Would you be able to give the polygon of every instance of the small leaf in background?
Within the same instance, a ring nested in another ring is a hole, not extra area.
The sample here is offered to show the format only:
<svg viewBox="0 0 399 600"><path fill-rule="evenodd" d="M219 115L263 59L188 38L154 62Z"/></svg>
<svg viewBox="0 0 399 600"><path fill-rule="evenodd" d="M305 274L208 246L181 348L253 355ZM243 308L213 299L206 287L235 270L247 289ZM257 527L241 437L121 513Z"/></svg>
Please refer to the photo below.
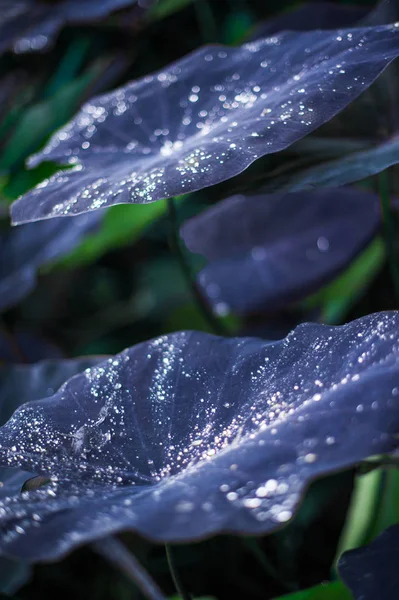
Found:
<svg viewBox="0 0 399 600"><path fill-rule="evenodd" d="M341 558L338 566L341 577L352 592L354 600L393 600L399 587L399 576L397 564L397 559L399 552L399 525L395 525L386 530L367 546L346 552Z"/></svg>
<svg viewBox="0 0 399 600"><path fill-rule="evenodd" d="M278 187L292 192L312 189L316 187L331 187L341 186L370 177L390 167L399 163L399 137L397 132L393 138L367 149L351 154L347 154L342 158L316 165L302 171L297 175L282 177L273 181L273 188Z"/></svg>
<svg viewBox="0 0 399 600"><path fill-rule="evenodd" d="M78 244L86 234L97 227L103 216L102 212L97 214L79 216L75 219L59 219L28 224L6 230L0 233L0 252L1 256L0 277L0 312L17 303L34 288L38 268L67 253Z"/></svg>
<svg viewBox="0 0 399 600"><path fill-rule="evenodd" d="M221 338L197 332L180 332L142 343L70 379L55 395L22 406L0 430L0 464L24 468L53 479L51 486L2 500L1 525L0 551L28 561L52 560L81 544L121 530L133 530L155 541L183 542L222 532L256 534L275 531L291 519L306 488L314 479L353 466L371 455L391 452L398 446L399 402L396 392L399 385L399 312L372 315L337 328L311 324L301 325L282 341L266 342L252 338Z"/></svg>
<svg viewBox="0 0 399 600"><path fill-rule="evenodd" d="M0 54L11 49L18 54L48 50L53 43L60 29L67 24L81 24L104 18L115 11L136 3L136 0L85 0L62 0L53 3L42 0L0 0Z"/></svg>
<svg viewBox="0 0 399 600"><path fill-rule="evenodd" d="M75 119L53 136L43 151L31 159L32 166L45 159L76 166L69 171L57 173L13 204L12 213L14 222L19 223L62 215L72 215L120 203L146 203L207 187L226 180L242 172L259 157L282 150L328 121L364 91L399 53L399 28L393 25L337 31L287 32L236 48L205 47L153 75L145 77L86 104Z"/></svg>
<svg viewBox="0 0 399 600"><path fill-rule="evenodd" d="M349 264L364 248L370 241L380 225L379 204L378 196L365 191L352 188L300 193L248 196L236 196L226 199L185 223L180 232L190 251L203 254L209 262L198 277L199 284L217 313L231 311L243 314L264 310L282 309L295 300L301 299L333 278Z"/></svg>

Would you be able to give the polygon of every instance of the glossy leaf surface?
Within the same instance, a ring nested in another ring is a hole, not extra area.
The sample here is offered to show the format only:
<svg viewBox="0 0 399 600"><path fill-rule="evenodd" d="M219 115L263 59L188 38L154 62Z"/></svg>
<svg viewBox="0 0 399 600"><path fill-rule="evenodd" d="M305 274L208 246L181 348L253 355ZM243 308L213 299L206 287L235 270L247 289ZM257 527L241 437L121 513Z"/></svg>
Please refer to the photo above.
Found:
<svg viewBox="0 0 399 600"><path fill-rule="evenodd" d="M352 592L354 600L372 600L376 598L380 600L392 600L397 594L399 590L399 578L397 566L397 559L399 552L399 525L394 525L386 530L367 546L346 552L342 556L339 563L339 571L343 580Z"/></svg>
<svg viewBox="0 0 399 600"><path fill-rule="evenodd" d="M293 301L304 297L330 280L350 263L372 238L380 223L378 197L362 190L344 188L332 190L255 196L234 196L223 201L185 223L180 232L190 251L203 254L210 262L199 275L199 283L217 313L225 312L230 309L243 315L258 310L269 310L280 309Z"/></svg>
<svg viewBox="0 0 399 600"><path fill-rule="evenodd" d="M399 28L393 25L335 31L287 32L236 48L204 47L160 72L137 81L86 104L74 120L53 136L44 150L31 161L33 165L45 159L75 165L74 169L56 174L14 203L12 213L14 222L18 223L63 215L72 215L119 203L146 203L207 187L230 178L244 170L260 156L284 149L333 117L365 90L399 52Z"/></svg>
<svg viewBox="0 0 399 600"><path fill-rule="evenodd" d="M275 530L290 519L308 483L316 477L354 465L369 455L391 452L398 446L399 410L399 312L376 314L336 328L313 324L301 325L282 341L266 342L252 338L221 338L197 332L180 332L137 345L70 380L52 397L22 406L0 430L0 454L2 465L18 466L53 478L51 486L1 501L0 552L32 561L56 558L78 545L127 528L158 541L188 541L223 531L253 534Z"/></svg>
<svg viewBox="0 0 399 600"><path fill-rule="evenodd" d="M53 3L37 0L0 0L0 53L10 49L17 53L41 51L47 48L53 41L62 26L67 23L83 23L102 18L117 10L133 4L136 0L61 0Z"/></svg>
<svg viewBox="0 0 399 600"><path fill-rule="evenodd" d="M99 359L82 358L82 359L55 361L44 361L33 366L22 365L6 366L0 366L0 423L4 424L18 407L25 402L51 394L67 379L82 369L95 364ZM0 560L0 591L12 594L30 578L30 569L26 563L14 561L3 557ZM4 499L12 495L19 495L23 484L32 474L19 470L3 468L0 471L0 499Z"/></svg>
<svg viewBox="0 0 399 600"><path fill-rule="evenodd" d="M44 264L69 252L84 238L85 234L93 230L102 217L102 213L89 215L84 215L74 219L60 219L39 223L32 223L9 229L0 235L0 253L1 257L0 270L0 310L3 310L18 302L31 291L34 286L38 268Z"/></svg>

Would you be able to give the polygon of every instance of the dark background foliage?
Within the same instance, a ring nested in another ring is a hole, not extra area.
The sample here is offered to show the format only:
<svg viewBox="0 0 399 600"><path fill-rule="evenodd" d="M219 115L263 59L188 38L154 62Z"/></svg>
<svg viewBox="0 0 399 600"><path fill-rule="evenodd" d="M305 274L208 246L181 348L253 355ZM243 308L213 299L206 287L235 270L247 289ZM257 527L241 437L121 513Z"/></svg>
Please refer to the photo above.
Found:
<svg viewBox="0 0 399 600"><path fill-rule="evenodd" d="M18 252L5 245L10 234L8 210L12 201L55 172L55 165L47 161L28 171L25 158L41 149L51 134L72 117L86 99L159 69L210 41L236 45L265 30L265 22L305 3L286 0L160 0L155 4L142 2L98 22L70 24L60 30L48 52L15 53L5 50L0 57L0 260L12 255L12 284L2 293L0 323L0 363L32 363L42 359L118 353L124 348L157 335L186 329L277 338L305 319L336 325L370 313L399 308L398 217L394 197L399 181L391 158L397 151L397 64L389 68L382 77L392 96L392 120L379 99L386 98L384 88L375 87L314 135L279 153L262 158L237 177L189 196L177 198L173 208L165 201L139 206L121 205L110 208L100 223L90 222L86 238L70 240L55 252L50 243L56 223L26 225L25 247L18 246ZM340 273L314 291L313 286L282 307L257 304L255 309L212 314L195 276L206 264L200 254L190 254L179 239L179 226L219 201L240 192L270 193L280 188L300 190L334 181L338 185L361 178L357 186L375 194L382 206L380 227L370 242L371 233L358 243L359 254L349 256ZM292 599L308 599L320 596L295 596L296 591L336 578L335 561L338 551L369 542L387 526L399 521L399 479L395 471L376 470L355 485L355 470L332 475L312 484L298 513L288 526L266 537L236 537L226 535L173 549L182 578L196 596L214 596L220 600L237 597L267 600L292 593ZM127 600L141 597L124 577L88 548L81 548L60 563L35 566L29 578L21 570L19 582L7 580L7 565L0 564L0 589L21 599L64 597ZM121 537L168 595L175 593L163 548L126 532ZM29 227L49 235L49 245L39 253L29 247ZM350 18L356 20L375 5L373 1L359 0ZM331 598L345 598L347 593L337 581L330 590ZM348 176L348 165L355 170L368 164L368 171ZM0 269L1 283L9 274L10 261ZM375 176L378 161L389 169ZM335 6L349 6L351 2L336 0ZM366 154L377 145L381 154ZM345 152L352 154L350 160L341 160ZM27 265L27 255L36 257Z"/></svg>

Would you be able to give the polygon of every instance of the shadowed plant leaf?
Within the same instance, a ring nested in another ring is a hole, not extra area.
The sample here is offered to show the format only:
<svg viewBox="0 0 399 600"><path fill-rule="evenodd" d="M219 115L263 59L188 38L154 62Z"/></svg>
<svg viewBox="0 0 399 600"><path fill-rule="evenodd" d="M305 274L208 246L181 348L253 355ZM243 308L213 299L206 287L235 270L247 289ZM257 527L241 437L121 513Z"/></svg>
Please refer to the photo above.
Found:
<svg viewBox="0 0 399 600"><path fill-rule="evenodd" d="M291 177L282 178L273 181L272 188L282 188L288 191L299 191L308 190L317 187L334 187L348 184L375 175L396 164L399 163L399 135L395 135L394 137L371 148L350 154L340 158L311 167ZM399 190L396 186L395 191Z"/></svg>
<svg viewBox="0 0 399 600"><path fill-rule="evenodd" d="M252 338L222 338L198 332L180 332L139 344L69 380L51 397L22 406L0 430L0 457L2 465L17 466L53 479L50 486L0 501L0 552L29 561L51 560L79 545L128 528L157 541L188 541L224 531L252 534L271 532L291 519L308 484L316 478L354 465L370 455L392 452L398 445L399 411L399 312L375 314L337 328L314 324L301 325L282 341L266 342Z"/></svg>
<svg viewBox="0 0 399 600"><path fill-rule="evenodd" d="M399 554L399 525L394 525L386 530L367 546L346 552L342 555L338 566L341 577L352 593L354 600L392 600L397 594L399 590L399 577L397 565L397 558Z"/></svg>
<svg viewBox="0 0 399 600"><path fill-rule="evenodd" d="M247 314L254 311L280 309L295 300L302 298L332 279L360 253L376 232L380 222L378 197L362 190L344 188L333 190L252 196L234 196L223 201L185 223L180 232L187 246L191 251L203 254L210 262L199 275L199 283L217 313L226 312L230 309L240 314Z"/></svg>
<svg viewBox="0 0 399 600"><path fill-rule="evenodd" d="M44 150L31 160L32 166L44 160L73 165L73 169L55 174L13 204L12 213L14 222L18 223L63 215L72 215L119 203L146 203L211 186L240 173L261 156L282 150L329 120L364 91L399 53L399 28L392 25L336 31L289 32L247 44L238 48L205 47L153 75L145 77L86 104L74 120L52 137Z"/></svg>
<svg viewBox="0 0 399 600"><path fill-rule="evenodd" d="M75 219L59 219L38 223L32 223L15 228L10 228L0 235L0 253L1 257L0 276L0 311L5 309L17 303L33 289L38 268L47 263L67 253L75 247L87 233L97 226L103 215L99 214L83 215Z"/></svg>
<svg viewBox="0 0 399 600"><path fill-rule="evenodd" d="M85 23L108 16L111 12L133 5L137 0L62 0L51 3L44 0L0 0L0 53L9 50L19 53L42 51L48 48L53 42L60 29L66 24Z"/></svg>

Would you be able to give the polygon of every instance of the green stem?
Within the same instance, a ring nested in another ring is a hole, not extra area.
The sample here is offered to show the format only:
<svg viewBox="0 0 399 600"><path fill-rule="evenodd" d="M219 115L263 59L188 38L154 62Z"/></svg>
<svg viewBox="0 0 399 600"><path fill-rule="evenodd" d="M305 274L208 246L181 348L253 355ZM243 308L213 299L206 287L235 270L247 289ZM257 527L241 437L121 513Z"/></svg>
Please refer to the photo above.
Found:
<svg viewBox="0 0 399 600"><path fill-rule="evenodd" d="M386 170L378 175L378 189L380 200L382 216L384 231L384 235L387 254L392 280L394 287L396 302L399 307L399 264L397 260L395 242L395 238L396 234L395 229L395 224L392 219L391 213L390 198L389 183Z"/></svg>
<svg viewBox="0 0 399 600"><path fill-rule="evenodd" d="M180 597L184 600L191 600L191 596L185 589L184 585L181 580L177 569L175 564L173 555L171 547L169 544L165 544L165 548L168 565L173 582L177 592Z"/></svg>
<svg viewBox="0 0 399 600"><path fill-rule="evenodd" d="M170 244L176 255L182 272L187 284L191 290L193 296L200 311L211 329L218 335L228 335L221 323L215 316L205 299L203 297L197 285L189 264L181 247L179 237L179 227L175 202L173 198L169 198L167 201L169 218L171 227Z"/></svg>
<svg viewBox="0 0 399 600"><path fill-rule="evenodd" d="M109 562L113 564L131 580L148 600L165 600L167 599L150 576L137 560L117 538L109 536L92 543L92 548Z"/></svg>

